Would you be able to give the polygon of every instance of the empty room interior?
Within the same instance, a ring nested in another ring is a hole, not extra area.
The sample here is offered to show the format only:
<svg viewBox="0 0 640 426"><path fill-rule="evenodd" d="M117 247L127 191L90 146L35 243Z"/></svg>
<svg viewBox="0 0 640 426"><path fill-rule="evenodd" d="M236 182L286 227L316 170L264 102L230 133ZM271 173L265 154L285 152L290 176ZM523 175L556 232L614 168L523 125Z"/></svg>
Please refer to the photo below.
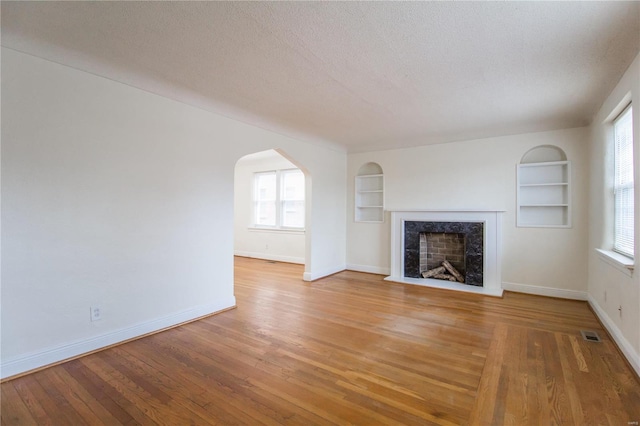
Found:
<svg viewBox="0 0 640 426"><path fill-rule="evenodd" d="M633 183L640 169L640 2L90 2L1 2L1 182L0 418L2 424L251 424L624 425L640 423L640 279L634 268L640 240L640 195Z"/></svg>

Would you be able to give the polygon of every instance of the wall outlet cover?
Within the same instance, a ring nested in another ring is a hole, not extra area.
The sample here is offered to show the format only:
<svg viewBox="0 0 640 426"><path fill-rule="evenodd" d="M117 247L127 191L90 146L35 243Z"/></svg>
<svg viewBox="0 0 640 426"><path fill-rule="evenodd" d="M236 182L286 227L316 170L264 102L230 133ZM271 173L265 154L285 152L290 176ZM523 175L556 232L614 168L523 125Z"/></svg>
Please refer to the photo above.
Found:
<svg viewBox="0 0 640 426"><path fill-rule="evenodd" d="M95 321L101 320L102 317L101 316L102 312L100 307L99 307L94 306L90 307L90 318L92 322Z"/></svg>

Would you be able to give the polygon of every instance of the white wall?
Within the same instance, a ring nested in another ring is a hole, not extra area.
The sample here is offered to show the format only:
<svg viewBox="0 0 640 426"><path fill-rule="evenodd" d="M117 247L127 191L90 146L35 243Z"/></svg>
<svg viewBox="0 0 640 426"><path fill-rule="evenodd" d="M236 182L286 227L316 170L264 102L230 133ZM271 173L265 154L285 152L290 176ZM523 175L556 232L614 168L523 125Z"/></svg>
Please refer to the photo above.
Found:
<svg viewBox="0 0 640 426"><path fill-rule="evenodd" d="M590 302L638 373L640 373L640 280L636 265L636 272L631 276L625 272L624 268L617 268L596 254L594 248L612 249L612 209L610 185L612 180L611 121L616 110L623 106L629 101L633 102L634 151L635 163L635 181L640 182L640 93L640 56L638 56L602 106L592 123L590 139L591 145L589 223L589 270L588 289ZM635 254L640 253L640 223L638 219L640 211L640 190L637 184L635 190ZM622 311L617 310L622 306Z"/></svg>
<svg viewBox="0 0 640 426"><path fill-rule="evenodd" d="M273 156L265 158L252 159L251 156L241 158L236 165L235 169L234 222L234 251L235 255L264 259L303 264L305 263L305 236L304 231L276 230L254 228L252 215L253 207L253 195L254 173L258 172L299 168L297 166L273 150Z"/></svg>
<svg viewBox="0 0 640 426"><path fill-rule="evenodd" d="M493 138L404 149L348 155L349 201L347 264L350 269L388 273L390 259L389 224L388 212L383 224L354 223L353 210L354 179L360 166L370 161L378 163L383 168L385 180L385 209L389 211L409 209L476 209L505 210L503 226L504 234L504 252L502 278L507 289L581 299L586 299L587 217L584 207L587 202L588 128L563 130ZM557 146L564 150L572 164L573 185L572 190L573 215L572 228L516 228L516 166L527 151L536 146L549 144Z"/></svg>
<svg viewBox="0 0 640 426"><path fill-rule="evenodd" d="M216 115L96 76L3 48L2 53L2 285L1 293L2 377L8 376L131 337L234 305L233 284L233 187L235 162L245 154L280 147L306 165L311 176L307 185L313 207L307 215L312 231L307 234L307 262L305 277L311 279L345 268L346 154L342 151L305 143ZM104 319L90 323L89 306L101 306Z"/></svg>

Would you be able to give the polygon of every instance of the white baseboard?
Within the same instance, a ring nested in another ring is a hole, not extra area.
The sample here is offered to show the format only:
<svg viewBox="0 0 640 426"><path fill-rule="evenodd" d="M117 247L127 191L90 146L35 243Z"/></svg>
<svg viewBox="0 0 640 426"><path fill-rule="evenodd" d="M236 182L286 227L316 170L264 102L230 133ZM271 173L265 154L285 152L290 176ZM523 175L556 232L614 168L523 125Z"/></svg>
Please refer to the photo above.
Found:
<svg viewBox="0 0 640 426"><path fill-rule="evenodd" d="M175 325L230 308L236 305L235 297L230 297L213 304L203 305L156 319L104 334L31 353L9 360L2 360L0 367L0 378L2 379L53 364L134 338L170 327Z"/></svg>
<svg viewBox="0 0 640 426"><path fill-rule="evenodd" d="M381 267L365 265L351 264L347 264L346 269L354 271L361 272L376 274L385 275L390 275L390 267Z"/></svg>
<svg viewBox="0 0 640 426"><path fill-rule="evenodd" d="M587 301L587 292L546 287L506 282L502 282L502 286L503 290L529 294L575 300Z"/></svg>
<svg viewBox="0 0 640 426"><path fill-rule="evenodd" d="M323 270L319 271L309 272L304 272L303 277L303 281L314 281L321 278L340 272L344 271L346 269L345 265L341 265L330 268L327 268Z"/></svg>
<svg viewBox="0 0 640 426"><path fill-rule="evenodd" d="M640 355L635 351L633 347L623 335L621 331L607 314L599 305L595 299L589 294L588 302L600 320L614 340L638 376L640 376Z"/></svg>
<svg viewBox="0 0 640 426"><path fill-rule="evenodd" d="M245 257L283 262L299 264L305 264L305 261L304 257L297 257L280 255L276 254L272 254L256 252L238 251L234 251L235 256Z"/></svg>

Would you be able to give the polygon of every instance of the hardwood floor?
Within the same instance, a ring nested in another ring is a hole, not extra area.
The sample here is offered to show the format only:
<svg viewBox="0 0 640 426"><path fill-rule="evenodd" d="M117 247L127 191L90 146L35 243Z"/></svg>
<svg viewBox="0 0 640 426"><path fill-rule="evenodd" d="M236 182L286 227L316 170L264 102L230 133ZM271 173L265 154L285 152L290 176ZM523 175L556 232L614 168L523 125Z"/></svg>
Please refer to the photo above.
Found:
<svg viewBox="0 0 640 426"><path fill-rule="evenodd" d="M515 425L586 424L624 425L640 421L640 384L585 303L511 293L500 299L384 282L380 276L346 271L312 283L301 282L302 266L236 258L236 294L239 308L3 383L1 387L2 425L161 424L361 424ZM602 343L583 341L580 330L595 330L603 339Z"/></svg>

